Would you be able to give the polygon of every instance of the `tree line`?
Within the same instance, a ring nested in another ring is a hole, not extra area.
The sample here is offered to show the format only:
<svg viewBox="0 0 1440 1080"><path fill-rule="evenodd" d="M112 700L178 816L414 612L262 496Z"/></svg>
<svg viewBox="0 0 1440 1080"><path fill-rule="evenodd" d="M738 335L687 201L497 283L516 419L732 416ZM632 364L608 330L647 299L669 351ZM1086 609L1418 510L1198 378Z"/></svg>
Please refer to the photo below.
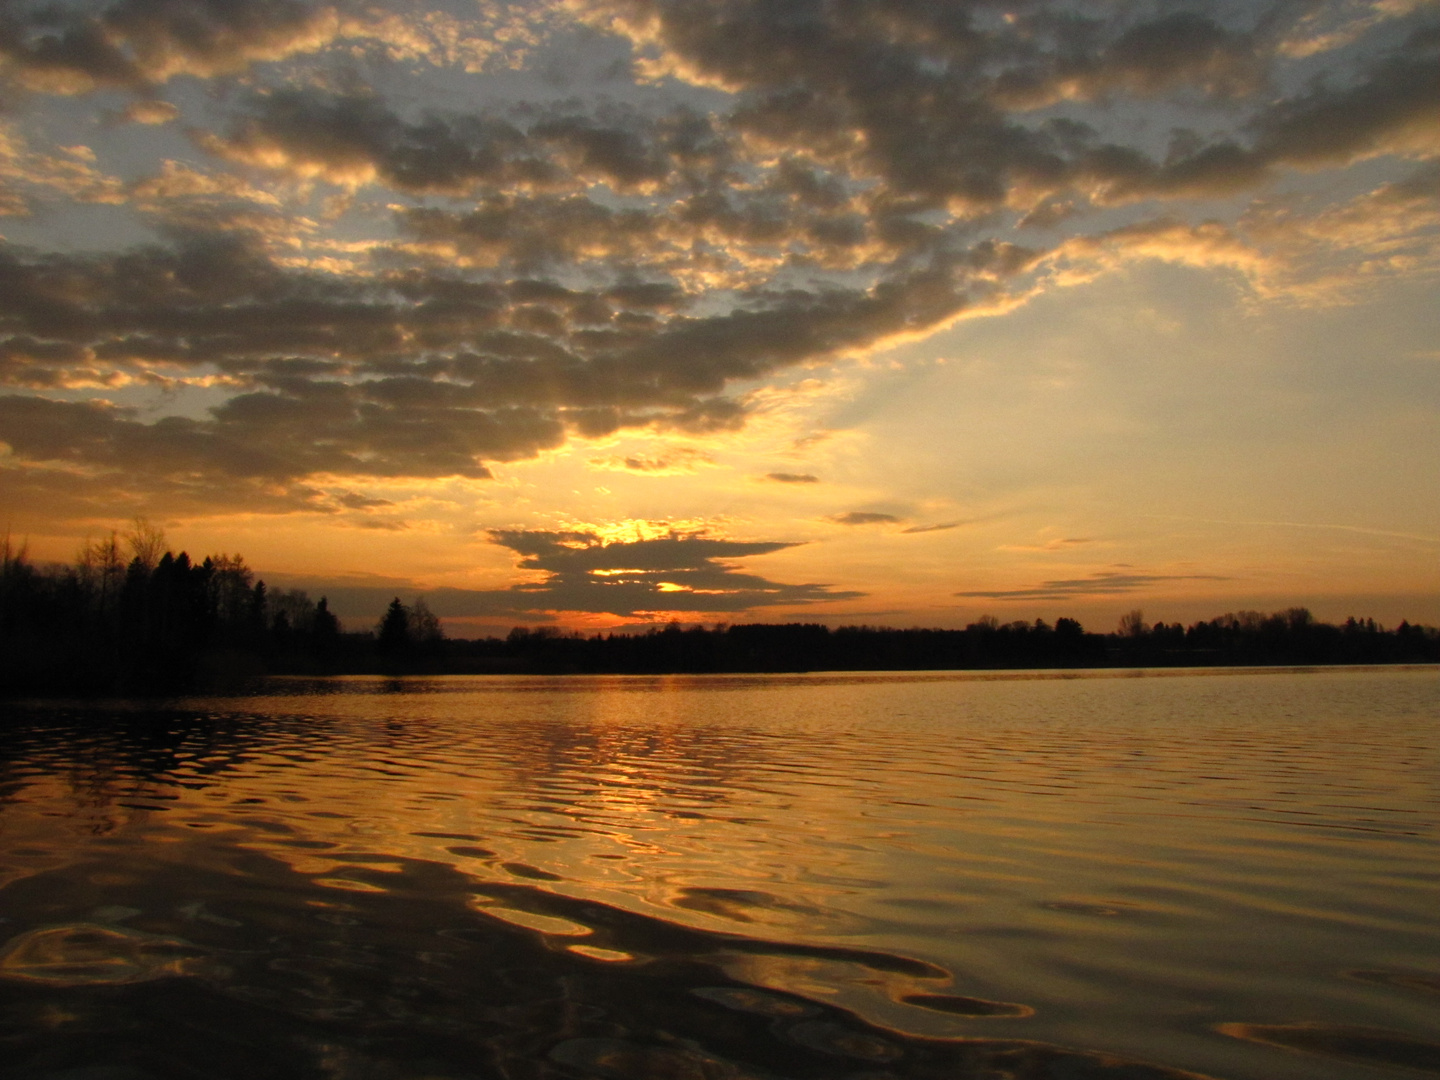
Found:
<svg viewBox="0 0 1440 1080"><path fill-rule="evenodd" d="M0 693L161 693L235 686L262 674L405 673L668 673L1380 663L1440 662L1440 630L1406 623L1389 630L1355 617L1338 626L1318 621L1303 607L1270 614L1244 611L1189 625L1145 622L1141 611L1127 613L1114 633L1089 633L1075 619L1004 623L988 617L959 630L804 624L746 624L685 628L673 623L641 633L580 634L551 627L515 628L506 638L449 639L422 597L407 606L396 596L371 631L345 633L324 596L313 602L303 590L268 589L239 555L213 554L198 562L169 550L162 533L139 520L130 531L85 543L69 565L38 566L7 537L0 548Z"/></svg>
<svg viewBox="0 0 1440 1080"><path fill-rule="evenodd" d="M1114 633L1090 633L1074 618L1003 623L987 617L958 630L805 624L754 624L684 629L675 624L641 634L580 635L547 628L513 630L507 639L453 643L456 659L472 657L470 669L551 672L669 673L1066 668L1440 663L1440 630L1404 622L1389 631L1369 619L1350 618L1339 627L1316 620L1306 608L1266 614L1247 610L1184 626L1180 623L1148 625L1139 611L1128 613Z"/></svg>
<svg viewBox="0 0 1440 1080"><path fill-rule="evenodd" d="M0 689L12 692L161 692L171 689L225 684L304 660L323 664L340 653L341 625L323 597L315 603L301 590L269 590L240 555L213 554L197 562L168 550L162 532L139 520L131 531L84 543L70 565L37 566L7 536L0 548Z"/></svg>

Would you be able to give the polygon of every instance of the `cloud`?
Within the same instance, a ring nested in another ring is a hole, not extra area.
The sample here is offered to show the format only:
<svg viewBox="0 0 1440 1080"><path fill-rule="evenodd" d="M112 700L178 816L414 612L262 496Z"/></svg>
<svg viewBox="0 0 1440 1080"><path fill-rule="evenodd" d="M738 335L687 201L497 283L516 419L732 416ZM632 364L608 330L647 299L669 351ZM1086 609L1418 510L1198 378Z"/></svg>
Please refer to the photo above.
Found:
<svg viewBox="0 0 1440 1080"><path fill-rule="evenodd" d="M1365 33L1390 20L1406 18L1432 0L1373 0L1369 3L1354 5L1318 5L1305 13L1285 35L1279 46L1279 52L1286 57L1303 58L1346 47L1361 39Z"/></svg>
<svg viewBox="0 0 1440 1080"><path fill-rule="evenodd" d="M733 151L708 117L683 109L654 116L611 105L592 113L533 109L515 120L502 113L432 113L408 120L375 94L336 94L314 89L286 88L257 95L227 134L201 133L200 143L219 156L274 172L351 187L377 182L407 193L471 194L482 186L488 190L575 191L600 181L617 191L650 191L726 169Z"/></svg>
<svg viewBox="0 0 1440 1080"><path fill-rule="evenodd" d="M749 0L702 6L677 0L598 0L581 6L593 22L628 36L642 56L642 71L724 89L742 98L732 120L748 137L792 150L805 146L819 159L883 181L888 193L986 208L1006 205L1030 208L1070 189L1109 204L1143 199L1224 196L1259 186L1279 167L1315 168L1390 152L1435 152L1440 112L1435 39L1418 29L1401 49L1369 62L1351 81L1337 80L1259 105L1238 132L1212 140L1181 132L1162 159L1141 146L1105 141L1098 129L1068 117L1024 118L1042 107L1122 96L1139 100L1186 91L1228 107L1259 97L1303 8L1260 8L1249 24L1227 25L1193 10L1147 17L1145 8L1086 13L1036 3L998 23L977 10L943 5L809 5L801 9Z"/></svg>
<svg viewBox="0 0 1440 1080"><path fill-rule="evenodd" d="M1431 272L1436 263L1433 167L1397 181L1395 162L1371 162L1388 180L1340 205L1284 194L1197 211L1183 201L1252 194L1288 172L1336 169L1381 157L1430 158L1440 151L1440 43L1427 10L1397 2L1334 27L1303 5L1186 9L1021 3L1004 15L985 5L574 0L523 10L477 3L465 20L447 9L277 0L62 0L7 6L0 16L0 74L21 101L0 137L0 212L31 216L31 236L60 208L105 216L92 245L42 250L0 245L0 433L31 486L62 488L77 471L125 487L134 498L221 499L304 508L328 485L366 478L488 477L498 465L624 431L671 439L739 430L775 375L924 337L970 314L1007 310L1039 292L1154 257L1243 276L1255 295L1331 295L1329 282ZM43 146L44 108L25 114L34 94L109 92L87 106L105 117L149 125L179 116L156 88L180 76L233 79L192 112L205 129L125 130L126 140L174 153L141 176L97 135L93 146ZM508 65L567 17L586 23L585 41L620 59L603 91L563 99L523 77L496 85L466 80L494 63ZM594 467L660 475L702 463L665 453L593 459ZM1295 43L1342 31L1356 36L1308 81ZM1064 231L1044 249L1006 241L1016 225ZM138 387L204 391L137 411ZM107 251L104 238L139 231L147 242ZM816 482L806 474L772 473L773 483ZM1157 134L1182 115L1195 129Z"/></svg>
<svg viewBox="0 0 1440 1080"><path fill-rule="evenodd" d="M816 603L864 595L819 584L786 585L740 571L734 561L798 546L787 542L746 542L683 534L627 542L603 543L596 533L582 531L562 532L495 530L490 538L522 556L519 568L547 575L540 583L515 586L509 592L512 602L527 609L601 612L622 615L656 611L735 612L757 607Z"/></svg>
<svg viewBox="0 0 1440 1080"><path fill-rule="evenodd" d="M879 226L851 208L828 210L807 206L799 194L724 188L718 179L706 191L647 195L647 205L616 207L585 194L547 191L486 192L477 198L475 208L462 213L427 206L396 211L397 226L409 242L400 249L414 257L429 257L476 268L512 266L534 273L576 263L598 268L620 265L669 276L679 282L702 283L709 289L753 287L788 267L830 271L855 270L894 260L904 246L923 246L938 235L935 229L923 229L915 236L882 236Z"/></svg>
<svg viewBox="0 0 1440 1080"><path fill-rule="evenodd" d="M1001 550L1020 551L1036 551L1045 552L1066 550L1076 547L1089 545L1095 542L1088 538L1055 538L1040 544L1026 545L1003 545Z"/></svg>
<svg viewBox="0 0 1440 1080"><path fill-rule="evenodd" d="M833 523L848 526L856 526L872 524L890 524L899 523L902 519L890 514L875 512L851 511L832 516L827 519Z"/></svg>
<svg viewBox="0 0 1440 1080"><path fill-rule="evenodd" d="M765 475L765 479L784 484L811 484L820 483L819 478L811 474L801 474L781 472L772 472Z"/></svg>
<svg viewBox="0 0 1440 1080"><path fill-rule="evenodd" d="M1398 181L1386 183L1353 198L1317 209L1303 200L1277 198L1255 202L1237 224L1237 231L1258 248L1274 252L1266 282L1272 289L1327 300L1350 298L1381 281L1432 274L1440 267L1440 163L1430 163Z"/></svg>
<svg viewBox="0 0 1440 1080"><path fill-rule="evenodd" d="M1061 243L1045 258L1056 284L1078 284L1137 259L1156 259L1195 267L1235 271L1258 295L1317 301L1343 300L1382 280L1431 274L1440 266L1440 218L1440 166L1430 162L1405 177L1349 199L1316 207L1314 198L1302 194L1255 200L1232 226L1211 220L1195 225L1170 217L1141 221L1096 234L1077 236Z"/></svg>
<svg viewBox="0 0 1440 1080"><path fill-rule="evenodd" d="M950 530L971 523L964 521L951 522L912 526L900 531L905 534L915 534Z"/></svg>
<svg viewBox="0 0 1440 1080"><path fill-rule="evenodd" d="M531 154L523 133L505 121L479 116L406 122L375 95L333 96L300 89L285 89L257 98L250 114L239 120L227 136L201 135L202 146L223 158L304 179L320 179L349 188L380 181L398 189L417 193L438 192L463 195L482 182L539 184L552 177L557 182L563 178L548 162Z"/></svg>
<svg viewBox="0 0 1440 1080"><path fill-rule="evenodd" d="M477 73L493 66L512 67L543 37L543 14L485 0L473 4L466 19L442 10L396 12L348 0L321 5L304 0L116 0L111 3L61 0L53 3L11 4L0 17L0 76L32 92L75 95L110 89L144 91L183 75L202 79L246 75L253 67L341 48L350 62L369 55L395 62L425 61Z"/></svg>
<svg viewBox="0 0 1440 1080"><path fill-rule="evenodd" d="M346 508L363 510L395 505L391 500L363 495L355 492L343 491L335 493L336 500Z"/></svg>
<svg viewBox="0 0 1440 1080"><path fill-rule="evenodd" d="M871 221L862 202L841 180L790 154L769 163L745 158L742 134L719 118L682 107L648 112L605 104L591 113L556 107L407 116L375 94L337 94L311 88L285 88L257 96L226 133L198 132L199 145L227 161L305 183L320 181L354 191L374 184L411 197L436 195L472 198L475 206L466 210L395 204L396 224L409 242L396 250L480 269L507 265L531 272L577 263L592 265L621 262L716 287L754 286L788 265L847 270L892 262L901 251L932 243L940 232L892 210ZM616 204L615 194L643 197L643 204Z"/></svg>
<svg viewBox="0 0 1440 1080"><path fill-rule="evenodd" d="M158 125L170 123L180 116L180 109L170 102L154 99L147 99L132 103L124 111L122 115L126 121L144 125Z"/></svg>
<svg viewBox="0 0 1440 1080"><path fill-rule="evenodd" d="M690 447L671 447L663 450L656 456L632 455L592 458L587 462L592 468L654 476L687 475L695 473L699 468L714 464L714 458L707 453Z"/></svg>
<svg viewBox="0 0 1440 1080"><path fill-rule="evenodd" d="M489 471L480 461L531 455L564 441L560 422L533 409L511 408L485 411L454 406L440 400L407 407L389 407L339 384L311 384L298 394L249 393L230 398L203 421L174 416L146 424L131 411L91 402L71 403L24 396L0 397L0 435L18 458L31 462L65 462L144 477L200 474L288 482L316 473L372 477L437 476L488 477Z"/></svg>
<svg viewBox="0 0 1440 1080"><path fill-rule="evenodd" d="M729 384L859 348L951 318L1028 258L1003 246L986 245L865 288L793 289L752 294L733 309L698 316L674 309L679 293L664 283L604 284L582 291L531 278L486 282L411 270L345 276L286 268L253 236L189 233L171 244L112 254L43 255L0 243L0 376L17 388L62 385L79 371L100 384L112 373L132 379L179 371L223 380L233 394L202 415L153 419L99 404L14 397L0 400L0 436L21 460L36 464L66 462L124 475L141 485L172 476L243 477L288 484L319 474L358 477L486 477L491 463L530 458L575 436L597 437L632 428L701 433L733 429L744 422L744 406L723 394ZM169 182L204 186L202 177L175 170Z"/></svg>
<svg viewBox="0 0 1440 1080"><path fill-rule="evenodd" d="M322 488L304 483L279 484L259 478L240 478L213 471L155 473L131 470L113 471L61 462L42 468L15 459L15 455L0 452L0 504L19 519L64 522L82 530L89 524L139 516L189 515L204 516L220 513L287 514L297 513L334 514L336 507Z"/></svg>
<svg viewBox="0 0 1440 1080"><path fill-rule="evenodd" d="M954 596L966 598L1003 599L1070 599L1080 597L1126 595L1147 589L1154 584L1178 581L1228 581L1228 577L1207 574L1173 575L1134 574L1110 572L1095 572L1086 578L1048 580L1035 587L1007 590L986 590L958 592Z"/></svg>
<svg viewBox="0 0 1440 1080"><path fill-rule="evenodd" d="M124 185L120 179L96 167L94 151L83 145L60 147L55 154L36 151L14 124L0 122L0 216L28 216L44 201L60 198L91 204L117 204L125 201Z"/></svg>
<svg viewBox="0 0 1440 1080"><path fill-rule="evenodd" d="M1205 143L1186 133L1174 142L1167 159L1159 163L1135 152L1100 147L1079 158L1079 175L1093 185L1092 195L1100 201L1115 204L1144 198L1222 197L1257 188L1283 167L1308 171L1346 165L1387 154L1434 156L1440 147L1440 37L1416 33L1406 47L1370 65L1353 82L1343 85L1319 84L1298 95L1281 98L1256 111L1245 126L1254 134L1248 145L1233 136Z"/></svg>
<svg viewBox="0 0 1440 1080"><path fill-rule="evenodd" d="M238 73L257 61L276 61L297 53L313 51L338 38L345 29L337 7L312 5L294 0L119 0L106 6L67 4L9 8L0 19L0 57L4 73L29 89L58 94L80 94L103 88L141 89L181 75L210 76Z"/></svg>
<svg viewBox="0 0 1440 1080"><path fill-rule="evenodd" d="M1082 276L1095 274L1137 259L1155 259L1193 266L1231 269L1258 281L1279 271L1276 261L1233 229L1215 220L1195 225L1168 217L1137 222L1094 235L1076 237L1059 246L1051 255L1052 263L1067 265L1061 277L1079 270Z"/></svg>
<svg viewBox="0 0 1440 1080"><path fill-rule="evenodd" d="M1266 160L1306 167L1348 162L1387 153L1436 152L1440 147L1440 74L1437 70L1440 35L1416 32L1403 48L1372 65L1356 83L1336 88L1324 84L1297 96L1280 100L1251 121L1257 133L1255 154Z"/></svg>
<svg viewBox="0 0 1440 1080"><path fill-rule="evenodd" d="M493 530L489 539L519 555L519 569L543 575L539 580L496 590L439 589L423 591L429 605L439 616L531 618L553 612L601 613L624 617L671 613L735 613L758 608L815 604L860 597L863 593L838 590L823 584L784 584L742 571L737 561L799 546L788 542L747 542L681 533L630 541L606 542L594 531ZM318 584L304 583L313 592L324 592L341 615L375 615L394 594L416 591L408 582L351 579Z"/></svg>
<svg viewBox="0 0 1440 1080"><path fill-rule="evenodd" d="M404 235L415 238L415 251L479 267L499 266L507 263L524 270L537 270L577 260L616 260L663 269L684 257L685 249L665 234L665 224L652 212L639 209L616 210L579 195L530 197L487 195L476 209L460 214L427 207L402 211L396 218Z"/></svg>

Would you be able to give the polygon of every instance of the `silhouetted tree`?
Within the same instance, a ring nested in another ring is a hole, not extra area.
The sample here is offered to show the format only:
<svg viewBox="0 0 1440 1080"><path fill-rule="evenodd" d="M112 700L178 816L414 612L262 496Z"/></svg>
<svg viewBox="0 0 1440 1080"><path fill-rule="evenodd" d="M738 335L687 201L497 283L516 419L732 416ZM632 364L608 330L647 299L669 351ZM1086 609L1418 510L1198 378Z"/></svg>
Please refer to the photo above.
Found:
<svg viewBox="0 0 1440 1080"><path fill-rule="evenodd" d="M243 623L253 601L251 590L254 582L254 575L241 556L221 553L211 556L206 560L211 566L211 575L209 581L210 600L219 624L225 627L238 629Z"/></svg>
<svg viewBox="0 0 1440 1080"><path fill-rule="evenodd" d="M316 605L311 618L311 652L322 668L329 668L336 658L340 640L340 624L336 616L329 610L328 599L322 596Z"/></svg>
<svg viewBox="0 0 1440 1080"><path fill-rule="evenodd" d="M133 518L132 528L125 533L124 537L134 559L139 561L147 572L155 568L163 554L168 551L164 531L154 526L144 517Z"/></svg>
<svg viewBox="0 0 1440 1080"><path fill-rule="evenodd" d="M338 618L329 610L327 598L322 596L316 606L312 621L312 631L317 640L337 637L340 630Z"/></svg>
<svg viewBox="0 0 1440 1080"><path fill-rule="evenodd" d="M304 590L296 589L288 590L280 589L270 592L268 605L271 613L272 624L278 625L281 619L292 633L305 634L310 632L314 615L315 607Z"/></svg>
<svg viewBox="0 0 1440 1080"><path fill-rule="evenodd" d="M366 671L402 669L418 662L430 671L659 672L861 670L1182 665L1440 662L1440 629L1403 622L1391 632L1371 619L1349 618L1341 627L1318 621L1303 607L1270 613L1237 611L1188 626L1160 621L1147 628L1139 611L1131 612L1112 635L1086 633L1074 619L1005 622L986 616L962 630L852 626L833 629L817 624L655 625L642 633L587 636L557 627L517 628L505 640L449 641L422 597L408 609L396 596L371 634L345 635L324 597L314 607L300 590L269 592L238 555L215 554L196 565L185 552L156 551L157 530L136 529L125 537L135 555L124 564L118 536L82 545L72 566L36 566L8 536L0 544L0 692L171 692L272 671Z"/></svg>
<svg viewBox="0 0 1440 1080"><path fill-rule="evenodd" d="M408 610L408 626L411 642L423 653L430 656L438 655L445 639L444 631L439 619L429 608L423 597L417 597Z"/></svg>
<svg viewBox="0 0 1440 1080"><path fill-rule="evenodd" d="M401 656L407 652L411 644L410 617L409 611L399 598L395 597L380 620L376 632L378 653L391 659Z"/></svg>

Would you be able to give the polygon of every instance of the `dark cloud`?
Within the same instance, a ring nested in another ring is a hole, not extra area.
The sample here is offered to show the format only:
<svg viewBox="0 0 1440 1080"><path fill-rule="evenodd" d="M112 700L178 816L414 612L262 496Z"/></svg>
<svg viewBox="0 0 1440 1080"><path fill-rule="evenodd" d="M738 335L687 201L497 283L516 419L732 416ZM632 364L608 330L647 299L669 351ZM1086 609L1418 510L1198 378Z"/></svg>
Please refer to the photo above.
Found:
<svg viewBox="0 0 1440 1080"><path fill-rule="evenodd" d="M481 116L431 117L408 123L374 95L339 96L289 89L266 94L255 102L252 113L239 121L227 136L202 135L202 145L222 156L304 177L319 176L336 183L364 183L377 179L401 191L464 194L482 183L560 183L565 176L542 157L536 156L522 132L502 119Z"/></svg>
<svg viewBox="0 0 1440 1080"><path fill-rule="evenodd" d="M904 252L915 256L942 245L943 232L902 217L872 220L847 207L832 211L807 206L800 198L767 191L732 191L716 189L668 199L653 197L645 208L610 206L582 194L485 194L465 213L425 207L397 211L400 233L416 242L401 250L407 260L426 255L479 268L510 267L530 273L577 265L603 271L620 269L652 275L680 275L696 268L697 260L740 286L753 281L753 260L779 261L784 267L828 270L881 269L877 255L889 262Z"/></svg>
<svg viewBox="0 0 1440 1080"><path fill-rule="evenodd" d="M958 197L979 205L999 205L1017 185L1059 188L1077 176L1074 139L1084 131L1072 123L1025 123L1010 111L1118 93L1147 97L1183 86L1224 98L1253 89L1264 80L1275 38L1258 27L1228 28L1199 13L1171 13L1147 20L1111 10L1091 19L1037 4L1024 4L1002 21L984 6L893 0L866 4L770 3L765 0L734 0L700 5L677 0L606 0L591 7L630 31L642 49L655 42L687 78L718 82L744 96L733 122L749 135L792 148L806 146L822 160L847 160L850 168L881 176L893 192L941 198Z"/></svg>
<svg viewBox="0 0 1440 1080"><path fill-rule="evenodd" d="M405 118L376 94L336 94L309 88L285 88L260 94L226 134L199 133L200 143L216 154L273 171L355 185L376 181L405 193L466 195L480 188L570 191L601 181L617 191L650 191L679 184L693 186L728 177L734 151L710 118L683 109L654 116L611 105L580 113L533 109L475 114L430 112L416 119Z"/></svg>
<svg viewBox="0 0 1440 1080"><path fill-rule="evenodd" d="M766 475L766 479L776 482L788 484L811 484L820 483L819 478L811 474L801 474L782 472L771 472Z"/></svg>
<svg viewBox="0 0 1440 1080"><path fill-rule="evenodd" d="M603 613L624 617L671 612L734 613L764 607L806 605L856 598L864 593L837 590L822 584L783 584L737 569L736 561L796 547L786 542L746 542L679 534L643 540L604 543L597 534L585 531L496 530L490 539L520 555L519 568L545 574L541 581L498 590L435 589L424 592L429 607L444 618L488 616L531 619L556 611ZM394 595L414 591L414 586L402 581L354 579L319 584L294 578L313 593L324 592L340 615L374 617Z"/></svg>
<svg viewBox="0 0 1440 1080"><path fill-rule="evenodd" d="M394 505L392 501L381 498L369 497L359 493L344 491L336 493L335 498L343 506L349 509L369 509Z"/></svg>
<svg viewBox="0 0 1440 1080"><path fill-rule="evenodd" d="M1265 88L1284 41L1304 12L1299 5L1256 5L1249 23L1228 26L1197 10L1148 15L1145 6L1085 13L1044 3L1015 4L1001 21L988 6L885 0L868 4L731 0L701 5L678 0L598 0L589 7L629 32L640 50L658 48L682 78L720 83L741 96L732 122L748 135L794 151L800 147L850 173L881 178L885 197L960 200L982 209L1029 198L1033 207L1070 190L1111 202L1140 198L1230 194L1262 183L1274 168L1338 163L1423 142L1433 150L1438 122L1436 34L1417 31L1402 50L1352 75L1261 106L1235 136L1208 140L1184 132L1162 160L1140 145L1106 142L1095 129L1068 118L1029 115L1040 107L1121 95L1142 98L1186 92L1222 102L1243 101Z"/></svg>
<svg viewBox="0 0 1440 1080"><path fill-rule="evenodd" d="M736 612L756 607L801 604L853 598L863 594L836 590L824 584L782 584L737 569L734 561L798 546L782 542L745 542L679 534L652 539L604 544L598 535L586 532L494 531L491 539L522 556L519 568L548 575L541 583L520 585L507 592L513 602L530 610L560 610L605 612L622 616L651 611Z"/></svg>
<svg viewBox="0 0 1440 1080"><path fill-rule="evenodd" d="M789 154L762 171L764 182L753 182L756 162L742 160L739 133L718 118L682 110L653 114L604 106L592 114L520 109L473 115L434 113L408 120L374 94L342 96L313 89L282 89L260 96L226 134L196 133L200 145L226 160L303 181L317 178L352 189L376 183L409 196L472 196L478 204L461 212L427 205L397 207L399 229L434 255L486 266L508 264L529 270L574 262L687 269L699 259L743 276L748 257L784 255L787 264L849 269L885 254L932 244L938 232L909 218L920 207L887 206L873 221L859 208L841 179ZM618 193L645 196L643 207L591 196L596 183ZM417 258L412 245L403 258Z"/></svg>
<svg viewBox="0 0 1440 1080"><path fill-rule="evenodd" d="M1301 90L1281 93L1272 77L1304 5L1200 6L936 3L931 0L590 0L566 8L632 43L632 63L659 81L629 101L499 102L465 111L412 108L409 96L350 92L361 58L254 67L371 34L381 9L285 0L66 0L6 5L0 13L0 77L37 90L134 89L133 119L169 119L152 88L180 74L207 77L250 69L244 89L212 96L213 130L193 133L218 175L168 163L158 175L113 186L162 242L123 251L65 254L0 245L0 387L0 434L35 485L85 471L152 492L271 494L281 506L310 506L315 477L487 477L492 465L623 430L700 433L738 429L747 417L735 387L933 330L982 305L1021 294L1047 253L984 238L1009 224L1071 227L1096 204L1241 193L1288 169L1315 169L1384 153L1433 154L1440 125L1440 36L1389 29L1384 50L1348 50ZM396 234L335 270L324 244L306 245L327 226L282 208L276 191L306 192L317 179L346 190L383 186ZM139 382L174 388L189 379L225 397L206 411L161 418L75 397ZM1176 131L1163 152L1149 130L1079 104L1157 98L1216 122L1203 133ZM1119 249L1136 225L1121 217L1100 239ZM849 514L832 520L858 525L899 519ZM731 94L677 88L664 75ZM774 473L774 482L814 482L808 475ZM622 468L658 472L639 457Z"/></svg>
<svg viewBox="0 0 1440 1080"><path fill-rule="evenodd" d="M281 484L258 478L240 478L214 471L172 470L158 474L126 467L120 470L63 463L46 469L11 460L0 465L0 503L14 522L110 522L135 516L206 515L217 513L284 514L302 512L332 515L338 507L323 489L306 483Z"/></svg>
<svg viewBox="0 0 1440 1080"><path fill-rule="evenodd" d="M1108 146L1083 155L1077 168L1098 187L1103 200L1114 202L1150 197L1226 196L1257 187L1281 168L1314 169L1325 166L1338 166L1386 153L1434 153L1440 146L1440 41L1417 39L1414 45L1371 65L1350 82L1316 84L1300 95L1281 98L1255 113L1246 126L1253 137L1247 141L1233 137L1207 143L1188 133L1180 133L1165 161L1154 161L1137 152Z"/></svg>
<svg viewBox="0 0 1440 1080"><path fill-rule="evenodd" d="M958 522L951 522L909 527L901 531L906 534L915 534L950 530L961 526L968 523L956 521Z"/></svg>
<svg viewBox="0 0 1440 1080"><path fill-rule="evenodd" d="M1096 572L1085 578L1049 580L1031 588L1009 590L971 591L954 593L957 597L992 599L1068 599L1077 597L1125 595L1146 589L1155 584L1182 581L1224 581L1232 579L1223 576L1204 574L1182 575L1160 575L1107 572Z"/></svg>
<svg viewBox="0 0 1440 1080"><path fill-rule="evenodd" d="M1256 134L1255 154L1266 161L1306 167L1343 162L1391 150L1427 148L1433 153L1440 139L1440 34L1427 40L1418 38L1412 47L1377 64L1351 85L1321 86L1301 95L1281 100L1252 121Z"/></svg>
<svg viewBox="0 0 1440 1080"><path fill-rule="evenodd" d="M854 526L873 524L890 524L899 523L902 519L890 514L875 512L852 511L832 516L828 520L839 525Z"/></svg>
<svg viewBox="0 0 1440 1080"><path fill-rule="evenodd" d="M141 89L180 74L207 76L239 72L255 61L278 59L328 43L340 30L335 8L288 0L122 0L109 4L62 2L42 4L7 3L0 19L0 73L35 89L63 93L81 93L104 88Z"/></svg>
<svg viewBox="0 0 1440 1080"><path fill-rule="evenodd" d="M1423 38L1350 79L1265 105L1234 135L1213 140L1179 131L1164 158L1141 146L1106 141L1085 124L1062 117L1027 118L1036 106L1115 95L1154 96L1183 87L1219 98L1238 98L1263 86L1289 18L1282 6L1260 13L1250 26L1228 27L1193 11L1145 18L1061 16L1043 4L998 25L973 8L894 1L873 5L775 5L756 0L697 5L671 0L616 0L591 6L611 26L635 26L636 42L655 42L689 78L718 81L739 94L731 114L708 116L684 109L655 115L606 104L587 112L552 108L406 118L378 97L289 88L263 93L227 134L203 137L215 153L269 169L351 185L376 181L410 194L480 194L483 206L462 215L426 207L402 211L403 226L424 241L446 243L469 259L515 258L523 265L580 257L670 258L705 240L773 248L829 267L888 247L888 259L935 245L943 231L918 216L956 198L977 208L1028 205L1032 225L1074 212L1075 196L1113 203L1152 197L1223 196L1263 183L1274 169L1346 161L1433 136L1437 99L1434 44ZM594 183L663 198L644 209L618 208L575 196ZM746 139L774 143L778 155L757 185ZM883 181L860 198L851 181L861 176ZM517 195L551 194L538 202Z"/></svg>
<svg viewBox="0 0 1440 1080"><path fill-rule="evenodd" d="M993 278L1025 267L1030 254L1001 245L984 245L867 288L757 291L732 310L700 317L672 310L678 295L666 285L615 285L582 292L533 278L486 282L406 270L353 279L284 268L244 237L192 236L177 244L110 255L42 255L0 246L0 341L9 342L0 371L16 386L47 386L81 363L221 372L238 391L202 419L174 417L153 421L102 405L11 397L0 406L0 435L22 460L79 463L153 477L195 472L288 482L319 473L375 477L488 476L487 463L525 458L562 444L572 431L591 437L646 426L700 433L735 428L745 419L743 407L723 395L728 385L942 321L994 287Z"/></svg>
<svg viewBox="0 0 1440 1080"><path fill-rule="evenodd" d="M408 407L379 405L371 394L337 383L308 384L302 394L251 393L238 396L211 410L211 419L199 420L173 416L149 423L136 419L133 412L91 402L63 402L23 396L0 397L0 436L23 461L83 465L138 479L186 475L256 479L285 484L316 473L379 477L422 476L489 476L482 460L510 460L562 443L564 428L558 419L527 408L477 410L432 403Z"/></svg>
<svg viewBox="0 0 1440 1080"><path fill-rule="evenodd" d="M1191 86L1218 97L1232 97L1258 89L1267 74L1269 48L1275 43L1262 34L1229 29L1196 12L1175 12L1125 26L1114 36L1115 21L1061 15L1041 9L1016 22L1029 44L995 79L995 96L1000 102L1018 108L1036 108L1063 99L1091 99L1117 93L1148 97L1181 86Z"/></svg>
<svg viewBox="0 0 1440 1080"><path fill-rule="evenodd" d="M686 250L664 237L663 222L651 211L633 208L615 210L580 195L527 197L492 195L481 200L478 208L459 214L428 207L403 210L398 214L400 229L409 237L463 259L486 265L511 264L522 270L536 270L581 259L612 259L638 265L672 262Z"/></svg>

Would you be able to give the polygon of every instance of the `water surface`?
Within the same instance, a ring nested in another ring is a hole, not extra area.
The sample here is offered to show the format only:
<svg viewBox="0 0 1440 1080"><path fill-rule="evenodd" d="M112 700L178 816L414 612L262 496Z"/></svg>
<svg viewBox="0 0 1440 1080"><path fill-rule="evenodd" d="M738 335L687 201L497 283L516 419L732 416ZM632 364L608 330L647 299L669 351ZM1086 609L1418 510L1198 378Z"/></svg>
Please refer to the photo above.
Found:
<svg viewBox="0 0 1440 1080"><path fill-rule="evenodd" d="M1026 675L1019 674L274 680L263 695L153 703L6 705L0 758L0 1079L135 1080L176 1076L682 1078L798 1077L1209 1076L1254 1080L1440 1075L1440 676L1426 669Z"/></svg>

